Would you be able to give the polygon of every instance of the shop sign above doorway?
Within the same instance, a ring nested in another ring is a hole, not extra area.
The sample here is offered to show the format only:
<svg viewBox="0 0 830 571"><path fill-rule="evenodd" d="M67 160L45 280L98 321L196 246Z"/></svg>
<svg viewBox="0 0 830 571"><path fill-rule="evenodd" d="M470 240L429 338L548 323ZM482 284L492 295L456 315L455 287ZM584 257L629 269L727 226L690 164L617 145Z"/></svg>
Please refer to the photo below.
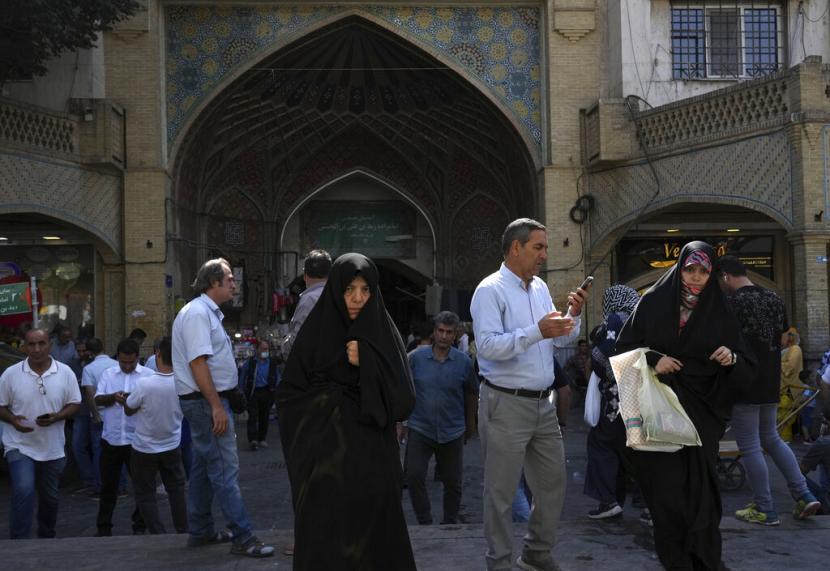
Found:
<svg viewBox="0 0 830 571"><path fill-rule="evenodd" d="M416 258L416 212L412 207L402 201L312 201L303 211L301 217L302 250L323 249L329 252L333 257L348 252L358 252L370 257L385 258Z"/></svg>

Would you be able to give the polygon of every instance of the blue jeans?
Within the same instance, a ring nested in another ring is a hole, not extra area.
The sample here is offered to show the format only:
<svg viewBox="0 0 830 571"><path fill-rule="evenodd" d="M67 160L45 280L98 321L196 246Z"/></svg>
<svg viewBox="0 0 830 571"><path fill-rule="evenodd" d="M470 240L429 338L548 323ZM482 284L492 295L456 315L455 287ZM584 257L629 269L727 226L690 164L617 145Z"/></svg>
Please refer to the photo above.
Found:
<svg viewBox="0 0 830 571"><path fill-rule="evenodd" d="M776 428L776 419L777 403L760 405L744 404L734 404L732 415L732 426L753 493L753 502L758 506L758 510L766 512L775 510L770 489L768 467L762 451L766 451L787 481L790 493L796 501L809 492L805 478L802 474L792 449L782 440Z"/></svg>
<svg viewBox="0 0 830 571"><path fill-rule="evenodd" d="M37 536L43 538L54 538L56 534L55 530L58 508L58 491L60 477L66 463L66 457L49 461L37 461L12 448L5 456L9 468L12 490L10 505L10 539L30 539L36 495L38 504L37 517Z"/></svg>
<svg viewBox="0 0 830 571"><path fill-rule="evenodd" d="M189 424L186 418L184 418L182 424L182 429L180 445L183 465L184 467L186 480L189 480L192 464L192 441Z"/></svg>
<svg viewBox="0 0 830 571"><path fill-rule="evenodd" d="M518 484L517 490L513 500L511 510L513 522L518 522L525 523L529 521L532 499L532 495L527 484L523 473Z"/></svg>
<svg viewBox="0 0 830 571"><path fill-rule="evenodd" d="M100 490L99 477L96 473L95 466L93 462L93 450L91 430L91 419L88 412L80 412L73 418L72 439L72 451L83 485L93 487L98 491Z"/></svg>
<svg viewBox="0 0 830 571"><path fill-rule="evenodd" d="M201 538L211 537L216 533L211 508L215 494L232 535L234 544L245 544L252 536L251 528L238 484L239 463L233 417L226 399L221 399L230 421L228 430L218 437L214 434L211 408L207 400L201 399L180 401L183 414L190 424L193 456L188 493L188 512L189 532L192 537Z"/></svg>

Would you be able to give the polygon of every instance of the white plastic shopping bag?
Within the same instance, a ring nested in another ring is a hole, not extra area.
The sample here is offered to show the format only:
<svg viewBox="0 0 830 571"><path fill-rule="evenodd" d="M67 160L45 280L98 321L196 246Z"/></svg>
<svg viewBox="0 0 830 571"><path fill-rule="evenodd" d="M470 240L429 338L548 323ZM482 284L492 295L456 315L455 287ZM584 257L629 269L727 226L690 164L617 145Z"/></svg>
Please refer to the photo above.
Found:
<svg viewBox="0 0 830 571"><path fill-rule="evenodd" d="M645 367L640 370L643 378L639 394L640 411L643 419L642 429L645 433L647 441L666 442L687 446L700 446L701 442L697 431L693 423L683 408L677 396L671 387L659 381L652 367Z"/></svg>
<svg viewBox="0 0 830 571"><path fill-rule="evenodd" d="M601 394L599 388L599 377L592 371L588 385L585 398L584 419L589 426L594 427L598 424L601 411Z"/></svg>
<svg viewBox="0 0 830 571"><path fill-rule="evenodd" d="M611 357L610 361L618 387L619 403L619 410L626 429L626 445L636 450L660 452L673 452L681 449L681 445L647 440L645 432L642 430L643 420L640 409L639 395L643 380L641 369L649 367L645 356L649 349L637 349Z"/></svg>

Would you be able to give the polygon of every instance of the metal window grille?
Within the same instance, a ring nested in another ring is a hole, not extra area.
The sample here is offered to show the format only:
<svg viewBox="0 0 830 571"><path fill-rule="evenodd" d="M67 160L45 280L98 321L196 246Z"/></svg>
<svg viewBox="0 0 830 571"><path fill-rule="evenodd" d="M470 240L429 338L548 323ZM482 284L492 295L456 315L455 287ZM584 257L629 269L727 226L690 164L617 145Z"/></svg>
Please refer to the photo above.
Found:
<svg viewBox="0 0 830 571"><path fill-rule="evenodd" d="M694 79L706 77L706 52L704 14L704 9L676 9L672 8L672 66L674 79Z"/></svg>
<svg viewBox="0 0 830 571"><path fill-rule="evenodd" d="M752 77L761 76L777 71L780 65L779 50L779 36L782 32L779 23L781 17L779 9L771 8L749 8L744 10L744 75Z"/></svg>
<svg viewBox="0 0 830 571"><path fill-rule="evenodd" d="M684 2L672 0L671 9L672 77L680 80L715 78L750 78L769 74L781 68L783 57L784 35L783 24L783 5L771 0L766 1L726 2L722 0L701 0L697 2Z"/></svg>

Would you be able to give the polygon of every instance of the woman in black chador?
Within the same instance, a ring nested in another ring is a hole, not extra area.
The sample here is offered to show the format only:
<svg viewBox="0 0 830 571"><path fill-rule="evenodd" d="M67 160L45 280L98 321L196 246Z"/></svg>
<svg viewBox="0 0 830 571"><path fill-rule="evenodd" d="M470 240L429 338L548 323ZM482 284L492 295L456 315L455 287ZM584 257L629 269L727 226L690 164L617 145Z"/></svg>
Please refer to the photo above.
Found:
<svg viewBox="0 0 830 571"><path fill-rule="evenodd" d="M739 324L728 308L724 297L711 274L716 252L705 242L690 242L683 247L677 264L665 273L643 297L621 331L616 350L619 354L640 347L651 348L646 357L662 382L672 387L695 426L702 442L702 447L684 447L674 453L629 451L636 477L653 519L656 551L664 567L671 570L717 570L720 564L721 542L719 527L722 509L716 471L719 444L732 403L732 395L740 379L750 379L755 364L747 359Z"/></svg>
<svg viewBox="0 0 830 571"><path fill-rule="evenodd" d="M295 515L294 570L415 570L415 565L401 503L402 477L394 423L407 417L414 405L414 392L403 343L384 306L378 286L378 270L371 260L360 254L344 254L335 261L323 293L301 329L289 355L283 379L276 392L280 432L291 485Z"/></svg>

